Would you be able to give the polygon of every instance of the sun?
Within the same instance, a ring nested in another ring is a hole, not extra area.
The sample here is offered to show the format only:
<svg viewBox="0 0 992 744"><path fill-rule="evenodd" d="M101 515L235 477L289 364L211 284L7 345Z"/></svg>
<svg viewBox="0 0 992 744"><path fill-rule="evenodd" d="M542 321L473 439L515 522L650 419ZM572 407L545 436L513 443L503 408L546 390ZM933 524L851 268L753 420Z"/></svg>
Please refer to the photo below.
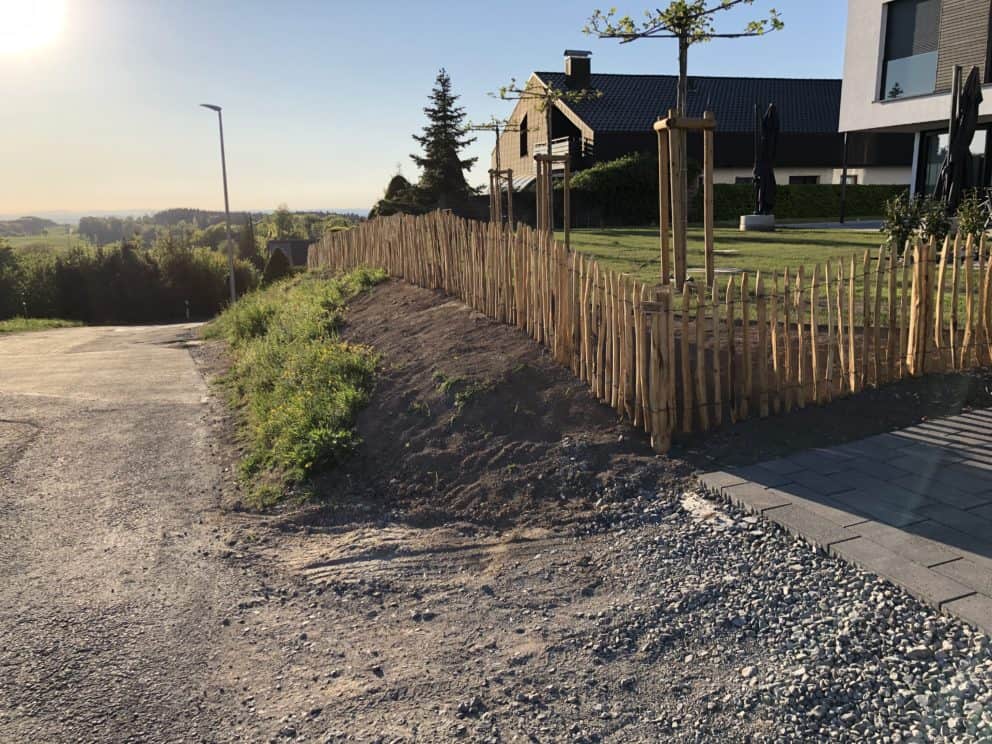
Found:
<svg viewBox="0 0 992 744"><path fill-rule="evenodd" d="M8 55L24 53L46 46L54 41L60 33L64 24L65 14L65 0L0 0L0 55Z"/></svg>

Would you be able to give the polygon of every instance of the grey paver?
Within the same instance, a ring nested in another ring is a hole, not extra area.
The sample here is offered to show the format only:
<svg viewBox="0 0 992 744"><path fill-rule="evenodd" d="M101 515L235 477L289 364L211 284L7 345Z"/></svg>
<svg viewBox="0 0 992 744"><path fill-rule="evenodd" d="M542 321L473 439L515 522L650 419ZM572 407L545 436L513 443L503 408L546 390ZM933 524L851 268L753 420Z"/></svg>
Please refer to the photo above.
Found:
<svg viewBox="0 0 992 744"><path fill-rule="evenodd" d="M897 584L924 601L955 613L992 634L992 408L927 422L900 431L883 434L831 448L814 449L763 463L700 476L700 481L750 511L757 512L805 540Z"/></svg>
<svg viewBox="0 0 992 744"><path fill-rule="evenodd" d="M980 541L988 543L988 548L992 551L992 521L983 518L979 515L971 512L944 505L931 505L918 509L919 513L934 521L976 538Z"/></svg>
<svg viewBox="0 0 992 744"><path fill-rule="evenodd" d="M934 433L909 430L903 430L899 432L899 436L907 440L917 443L921 443L932 446L939 447L946 445L949 441L946 437Z"/></svg>
<svg viewBox="0 0 992 744"><path fill-rule="evenodd" d="M926 519L911 508L911 504L900 505L889 502L878 495L870 492L856 490L833 494L831 498L835 501L884 523L899 527L903 527Z"/></svg>
<svg viewBox="0 0 992 744"><path fill-rule="evenodd" d="M729 486L738 485L746 482L746 479L737 474L724 471L714 471L716 472L705 473L698 476L699 481L708 489L717 493L723 494L723 489Z"/></svg>
<svg viewBox="0 0 992 744"><path fill-rule="evenodd" d="M862 568L877 574L901 586L918 598L938 608L944 603L974 594L974 590L931 569L910 561L877 543L864 537L858 539L840 542L829 548L832 552Z"/></svg>
<svg viewBox="0 0 992 744"><path fill-rule="evenodd" d="M902 469L880 460L866 457L852 458L848 463L848 468L855 471L883 480L892 480L909 475L909 471Z"/></svg>
<svg viewBox="0 0 992 744"><path fill-rule="evenodd" d="M852 456L843 452L826 449L814 449L786 458L799 465L803 469L812 471L821 475L828 475L848 469Z"/></svg>
<svg viewBox="0 0 992 744"><path fill-rule="evenodd" d="M992 503L968 510L971 513L975 514L984 519L992 521ZM990 541L992 541L992 537L989 537Z"/></svg>
<svg viewBox="0 0 992 744"><path fill-rule="evenodd" d="M966 558L962 558L957 560L934 566L933 570L965 585L980 593L992 597L992 561L979 562Z"/></svg>
<svg viewBox="0 0 992 744"><path fill-rule="evenodd" d="M972 419L965 414L954 418L955 426L966 432L978 435L988 436L992 436L992 420L984 419Z"/></svg>
<svg viewBox="0 0 992 744"><path fill-rule="evenodd" d="M791 533L806 540L817 547L827 548L832 545L848 540L857 539L858 535L825 519L820 515L799 504L791 504L766 510L764 516L785 527Z"/></svg>
<svg viewBox="0 0 992 744"><path fill-rule="evenodd" d="M754 483L745 483L739 485L731 486L724 489L723 494L734 503L748 510L760 513L767 509L786 505L792 503L793 497L786 493L773 489L769 489Z"/></svg>
<svg viewBox="0 0 992 744"><path fill-rule="evenodd" d="M988 503L992 500L988 493L966 493L948 484L935 473L932 477L928 476L913 475L897 479L891 484L918 494L922 503L929 502L938 502L961 509L970 509Z"/></svg>
<svg viewBox="0 0 992 744"><path fill-rule="evenodd" d="M765 468L762 464L743 467L734 468L732 472L751 482L757 483L770 488L777 487L792 481L792 474L788 475Z"/></svg>
<svg viewBox="0 0 992 744"><path fill-rule="evenodd" d="M888 449L895 449L904 446L905 442L894 433L885 433L869 437L859 441L879 445Z"/></svg>
<svg viewBox="0 0 992 744"><path fill-rule="evenodd" d="M819 495L797 484L792 484L782 489L795 498L793 502L803 507L840 527L847 527L867 521L870 517L845 504L834 500L830 497Z"/></svg>
<svg viewBox="0 0 992 744"><path fill-rule="evenodd" d="M851 490L855 490L870 494L874 497L889 502L900 507L907 502L912 501L907 494L906 489L893 482L886 480L855 470L842 473L838 473L831 476L840 483L849 485Z"/></svg>
<svg viewBox="0 0 992 744"><path fill-rule="evenodd" d="M941 468L936 476L939 481L966 493L978 493L989 490L992 486L992 476L978 469L971 469L959 463L954 463Z"/></svg>
<svg viewBox="0 0 992 744"><path fill-rule="evenodd" d="M810 471L801 471L791 475L792 481L808 488L814 492L821 495L827 496L841 492L841 491L850 490L851 486L847 484L842 483L835 478Z"/></svg>
<svg viewBox="0 0 992 744"><path fill-rule="evenodd" d="M992 559L992 548L987 539L981 539L959 531L940 523L931 520L927 520L905 528L907 532L924 537L942 543L963 557L979 560L979 561Z"/></svg>
<svg viewBox="0 0 992 744"><path fill-rule="evenodd" d="M875 521L867 521L856 525L850 526L850 530L879 544L895 553L903 556L925 567L960 559L963 553L943 543L914 533L910 531Z"/></svg>
<svg viewBox="0 0 992 744"><path fill-rule="evenodd" d="M762 467L775 473L785 475L805 469L803 465L788 458L777 458L777 459L766 461L761 463Z"/></svg>
<svg viewBox="0 0 992 744"><path fill-rule="evenodd" d="M948 602L942 608L972 623L988 634L992 634L992 599L982 594L975 594L968 597Z"/></svg>
<svg viewBox="0 0 992 744"><path fill-rule="evenodd" d="M941 469L948 466L960 460L949 460L937 455L932 450L928 452L917 452L902 455L889 461L888 464L911 474L926 477L931 477Z"/></svg>

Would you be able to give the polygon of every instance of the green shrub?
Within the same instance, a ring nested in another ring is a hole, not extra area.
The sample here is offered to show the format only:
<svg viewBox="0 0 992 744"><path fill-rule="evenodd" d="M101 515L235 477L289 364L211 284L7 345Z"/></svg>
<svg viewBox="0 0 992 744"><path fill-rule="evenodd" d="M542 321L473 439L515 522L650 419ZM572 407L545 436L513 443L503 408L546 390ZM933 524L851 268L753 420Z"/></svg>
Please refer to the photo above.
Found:
<svg viewBox="0 0 992 744"><path fill-rule="evenodd" d="M940 244L951 229L951 223L947 208L942 200L934 198L926 198L920 202L920 228L921 238L925 241L934 241Z"/></svg>
<svg viewBox="0 0 992 744"><path fill-rule="evenodd" d="M977 241L984 233L989 214L984 206L984 200L981 192L977 190L971 190L964 197L958 207L957 213L958 225L958 231L963 238L970 237Z"/></svg>
<svg viewBox="0 0 992 744"><path fill-rule="evenodd" d="M127 245L92 248L75 247L64 251L13 253L0 249L0 318L21 314L39 318L61 318L89 323L116 323L159 322L185 319L187 301L192 316L211 317L229 302L229 270L227 258L220 253L177 243L167 236L152 249L137 249ZM242 293L257 286L258 273L249 262L237 261L235 267L237 286Z"/></svg>
<svg viewBox="0 0 992 744"><path fill-rule="evenodd" d="M908 190L890 198L884 205L882 232L886 236L888 245L895 248L901 256L907 243L919 229L921 216L920 200L909 196Z"/></svg>
<svg viewBox="0 0 992 744"><path fill-rule="evenodd" d="M314 473L341 460L358 442L353 420L371 395L376 359L373 350L342 341L337 335L346 301L384 279L384 271L360 269L332 279L309 273L280 281L240 299L207 327L204 335L226 339L231 348L234 361L225 381L234 402L243 409L246 452L240 469L254 503L265 506L281 498L288 487L301 484Z"/></svg>
<svg viewBox="0 0 992 744"><path fill-rule="evenodd" d="M262 284L267 286L292 274L292 266L289 260L283 251L279 250L273 250L270 255L265 265L262 277Z"/></svg>

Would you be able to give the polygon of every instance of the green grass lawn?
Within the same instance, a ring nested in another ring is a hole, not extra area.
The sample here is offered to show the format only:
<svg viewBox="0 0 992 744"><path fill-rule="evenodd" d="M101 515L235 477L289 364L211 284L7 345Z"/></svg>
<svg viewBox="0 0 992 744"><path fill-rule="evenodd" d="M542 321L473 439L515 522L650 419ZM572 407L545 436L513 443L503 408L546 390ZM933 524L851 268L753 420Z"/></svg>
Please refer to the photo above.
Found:
<svg viewBox="0 0 992 744"><path fill-rule="evenodd" d="M15 333L81 326L82 324L76 321L71 321L59 319L41 318L28 318L16 317L8 320L0 320L0 334Z"/></svg>
<svg viewBox="0 0 992 744"><path fill-rule="evenodd" d="M793 270L805 264L808 272L813 265L857 255L859 263L866 248L877 249L881 243L882 235L876 231L783 229L773 233L744 233L732 228L715 228L714 251L736 251L736 255L715 255L716 268L740 268L752 274L759 270L770 276L774 270L781 274L786 266ZM631 275L639 280L653 284L660 281L660 254L658 229L654 227L574 230L571 235L572 248L595 257L605 267ZM703 228L690 228L687 255L690 276L699 274L691 270L704 268ZM558 240L563 239L563 232L557 232Z"/></svg>
<svg viewBox="0 0 992 744"><path fill-rule="evenodd" d="M836 262L843 258L846 277L852 255L856 258L856 319L861 324L863 289L861 278L864 251L869 248L875 258L883 236L872 230L781 229L772 233L743 233L734 228L720 227L715 229L714 251L737 251L732 255L715 255L715 267L743 269L750 275L749 294L754 295L756 272L760 270L765 280L766 293L771 291L770 283L773 272L777 272L781 291L783 270L788 267L793 278L798 266L805 266L806 287L814 265L821 267L816 279L823 293L823 266L825 261L832 261L831 283L835 290ZM623 228L574 230L571 235L572 248L593 257L604 267L630 275L650 285L660 283L660 246L657 226ZM690 227L687 257L691 277L701 277L704 264L702 227ZM952 305L950 292L951 268L948 264L945 282L944 312L949 315ZM958 312L962 323L965 316L964 277L960 270ZM880 311L881 319L887 322L888 287L886 278L881 287L883 301ZM972 271L975 298L980 294L981 279L976 266ZM717 274L721 295L730 277ZM871 263L873 293L875 264ZM902 279L901 263L896 277ZM751 309L752 316L757 310L752 302ZM556 237L562 241L563 233L557 232Z"/></svg>
<svg viewBox="0 0 992 744"><path fill-rule="evenodd" d="M56 228L50 228L41 235L19 236L3 238L11 247L20 252L46 252L54 250L63 250L71 247L88 246L88 242L79 236L74 229L68 236L64 225Z"/></svg>

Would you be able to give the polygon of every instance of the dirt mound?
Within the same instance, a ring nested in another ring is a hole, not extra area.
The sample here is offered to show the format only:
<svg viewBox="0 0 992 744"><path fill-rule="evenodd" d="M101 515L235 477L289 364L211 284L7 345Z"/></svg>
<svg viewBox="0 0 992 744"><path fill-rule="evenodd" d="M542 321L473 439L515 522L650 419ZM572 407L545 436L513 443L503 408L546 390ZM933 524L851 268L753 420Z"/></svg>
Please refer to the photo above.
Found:
<svg viewBox="0 0 992 744"><path fill-rule="evenodd" d="M381 355L380 372L372 401L359 418L357 427L363 443L347 462L317 479L321 505L306 516L308 523L334 524L382 515L423 526L458 520L497 527L523 523L560 524L590 514L599 499L617 497L619 492L644 486L659 488L673 462L653 455L643 434L618 421L614 411L594 400L586 388L521 331L499 324L440 294L392 280L350 304L343 336L350 341L370 345ZM653 483L642 483L645 463L651 465Z"/></svg>

